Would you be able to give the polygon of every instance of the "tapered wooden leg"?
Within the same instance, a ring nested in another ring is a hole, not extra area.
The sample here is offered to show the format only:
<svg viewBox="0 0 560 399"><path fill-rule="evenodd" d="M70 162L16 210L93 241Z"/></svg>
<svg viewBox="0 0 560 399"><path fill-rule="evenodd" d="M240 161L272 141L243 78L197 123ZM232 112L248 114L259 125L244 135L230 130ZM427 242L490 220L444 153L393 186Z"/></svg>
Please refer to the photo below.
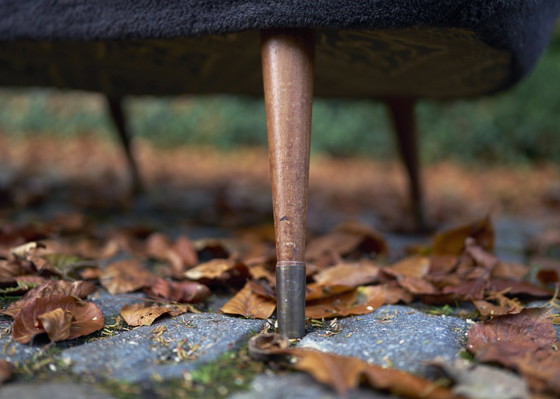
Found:
<svg viewBox="0 0 560 399"><path fill-rule="evenodd" d="M272 185L277 258L276 274L277 280L277 308L279 333L290 338L301 338L305 333L305 262L304 262L309 165L309 153L313 89L313 73L315 36L312 30L272 30L262 32L262 63Z"/></svg>
<svg viewBox="0 0 560 399"><path fill-rule="evenodd" d="M132 184L132 190L133 194L138 194L144 191L137 164L132 151L130 136L127 122L122 105L122 97L114 96L106 96L107 107L113 123L117 131L119 139L125 154L127 161L128 168Z"/></svg>
<svg viewBox="0 0 560 399"><path fill-rule="evenodd" d="M424 230L427 228L423 200L423 193L420 175L420 167L418 151L418 142L416 120L414 110L415 100L408 98L399 98L397 99L390 99L386 101L397 138L397 142L400 156L404 164L408 178L411 206L416 226L420 230Z"/></svg>

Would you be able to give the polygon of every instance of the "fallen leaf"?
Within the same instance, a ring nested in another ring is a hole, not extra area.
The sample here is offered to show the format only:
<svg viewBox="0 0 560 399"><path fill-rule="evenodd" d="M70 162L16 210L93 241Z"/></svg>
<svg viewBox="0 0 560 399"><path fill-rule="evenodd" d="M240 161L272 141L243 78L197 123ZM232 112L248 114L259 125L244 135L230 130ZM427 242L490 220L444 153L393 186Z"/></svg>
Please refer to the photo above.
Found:
<svg viewBox="0 0 560 399"><path fill-rule="evenodd" d="M408 302L412 299L411 295L401 288L397 287L392 284L385 284L383 285L359 287L355 289L325 298L317 300L309 301L306 304L305 313L306 317L318 319L368 314L372 312L384 304L392 304L401 301Z"/></svg>
<svg viewBox="0 0 560 399"><path fill-rule="evenodd" d="M10 362L9 362L4 359L0 359L0 386L11 379L13 374L13 368Z"/></svg>
<svg viewBox="0 0 560 399"><path fill-rule="evenodd" d="M367 363L358 358L342 356L310 349L294 348L289 350L289 354L293 356L298 360L291 367L309 374L318 381L333 387L339 395L344 396L348 390L357 388L362 380L366 380L368 384L374 388L388 391L392 394L408 398L423 398L438 399L459 398L450 389L439 386L432 382L397 369L387 368Z"/></svg>
<svg viewBox="0 0 560 399"><path fill-rule="evenodd" d="M229 250L226 246L221 240L215 239L203 239L194 241L194 246L198 256L199 261L204 262L213 259L217 258L222 259L228 259L231 254Z"/></svg>
<svg viewBox="0 0 560 399"><path fill-rule="evenodd" d="M278 334L269 333L267 334L257 334L250 339L248 343L248 351L251 358L257 361L265 361L276 360L277 355L285 355L290 344L289 339Z"/></svg>
<svg viewBox="0 0 560 399"><path fill-rule="evenodd" d="M492 251L494 244L494 231L490 217L486 217L473 223L454 228L435 235L432 239L430 255L450 255L459 256L465 248L465 240L470 237L474 239L482 248L488 251Z"/></svg>
<svg viewBox="0 0 560 399"><path fill-rule="evenodd" d="M120 313L121 315L128 325L133 326L143 326L150 325L158 318L163 315L168 315L172 317L189 312L189 305L157 305L135 304L131 305L126 305L122 307Z"/></svg>
<svg viewBox="0 0 560 399"><path fill-rule="evenodd" d="M189 279L199 281L202 283L212 285L225 285L233 287L243 286L246 282L250 275L248 268L244 263L236 261L232 259L213 259L188 270L188 271L183 275Z"/></svg>
<svg viewBox="0 0 560 399"><path fill-rule="evenodd" d="M95 262L83 258L75 255L59 253L51 253L38 256L30 256L29 260L35 264L38 271L48 271L52 273L57 274L66 278L69 277L76 278L78 275L78 271L87 267L92 267L96 266Z"/></svg>
<svg viewBox="0 0 560 399"><path fill-rule="evenodd" d="M431 295L439 293L439 290L429 281L425 278L430 273L431 262L428 257L418 256L412 256L401 261L391 266L382 268L381 272L383 276L389 276L395 278L400 286L404 288L409 292L413 294Z"/></svg>
<svg viewBox="0 0 560 399"><path fill-rule="evenodd" d="M489 292L486 297L487 300L474 300L473 303L482 316L499 316L509 314L516 314L521 312L525 307L515 298L508 298L501 292ZM490 301L495 303L488 302Z"/></svg>
<svg viewBox="0 0 560 399"><path fill-rule="evenodd" d="M181 236L174 242L164 234L158 232L150 235L146 241L146 246L147 254L151 257L159 260L168 262L171 266L171 275L176 278L181 278L185 271L198 263L198 257L193 243L187 237Z"/></svg>
<svg viewBox="0 0 560 399"><path fill-rule="evenodd" d="M311 283L306 285L306 301L313 301L317 300L331 297L346 292L355 290L356 286L341 285L333 283L329 284L319 283Z"/></svg>
<svg viewBox="0 0 560 399"><path fill-rule="evenodd" d="M519 264L512 262L506 262L500 261L491 273L491 277L495 278L499 278L511 280L521 281L527 274L529 272L529 268L527 266Z"/></svg>
<svg viewBox="0 0 560 399"><path fill-rule="evenodd" d="M143 267L139 261L132 259L112 263L102 270L100 280L101 285L111 294L117 294L131 292L150 286L152 281L155 277L153 274Z"/></svg>
<svg viewBox="0 0 560 399"><path fill-rule="evenodd" d="M381 254L385 254L388 250L386 243L380 234L368 228L357 223L345 223L337 228L327 235L319 237L311 241L307 246L306 255L306 259L310 261L318 261L324 257L334 253L337 257L354 258L359 258L365 255L370 256L377 256Z"/></svg>
<svg viewBox="0 0 560 399"><path fill-rule="evenodd" d="M7 284L14 283L19 276L34 274L35 270L32 264L28 261L17 259L12 257L12 259L0 259L0 283L4 283Z"/></svg>
<svg viewBox="0 0 560 399"><path fill-rule="evenodd" d="M197 253L194 244L188 237L184 236L179 236L175 241L173 248L178 255L181 259L185 267L188 268L195 266L199 262Z"/></svg>
<svg viewBox="0 0 560 399"><path fill-rule="evenodd" d="M94 303L84 302L72 296L50 296L38 298L24 305L19 314L15 317L13 325L13 339L19 343L28 343L37 335L47 332L42 323L40 317L54 310L61 309L65 314L64 318L67 318L66 311L72 315L72 320L69 333L57 331L57 323L52 323L49 325L51 337L65 336L63 339L72 339L89 334L103 328L104 322L103 316L99 308ZM55 317L59 316L60 310L57 314L48 316L47 319L50 321ZM63 322L58 324L61 329L67 329L66 324Z"/></svg>
<svg viewBox="0 0 560 399"><path fill-rule="evenodd" d="M13 248L10 251L16 258L25 259L30 255L34 253L36 249L42 248L46 248L45 244L41 242L29 242L24 244L23 244Z"/></svg>
<svg viewBox="0 0 560 399"><path fill-rule="evenodd" d="M54 280L49 280L30 290L19 300L9 305L2 313L11 317L15 318L26 304L34 301L38 298L47 298L53 296L70 296L78 298L84 298L95 291L95 287L92 283L84 281L78 281L70 282L62 280L52 281Z"/></svg>
<svg viewBox="0 0 560 399"><path fill-rule="evenodd" d="M503 291L510 295L524 295L543 298L552 297L552 293L546 289L537 286L529 282L523 281L518 281L502 279L490 279L488 282L488 289L494 291Z"/></svg>
<svg viewBox="0 0 560 399"><path fill-rule="evenodd" d="M547 309L541 308L525 309L518 314L495 317L488 322L475 324L469 331L468 336L467 349L474 354L477 360L484 362L494 362L518 371L526 378L532 389L538 392L542 391L560 394L560 382L557 377L560 373L560 353L552 347L557 344L556 332L552 324L552 318Z"/></svg>
<svg viewBox="0 0 560 399"><path fill-rule="evenodd" d="M276 302L268 298L258 295L252 290L251 286L248 282L235 296L220 309L221 313L240 315L245 317L261 319L268 319L274 312L276 308Z"/></svg>
<svg viewBox="0 0 560 399"><path fill-rule="evenodd" d="M325 285L335 285L356 287L376 282L379 272L379 267L370 262L362 261L363 262L349 263L343 263L325 269L314 275L314 279L317 283Z"/></svg>
<svg viewBox="0 0 560 399"><path fill-rule="evenodd" d="M186 281L176 282L167 280L160 278L155 278L153 281L151 286L146 289L147 294L153 297L165 299L171 301L183 303L195 303L204 301L211 293L207 286L196 282Z"/></svg>
<svg viewBox="0 0 560 399"><path fill-rule="evenodd" d="M41 323L43 328L49 337L52 343L53 342L61 341L67 339L70 335L70 330L73 319L73 315L70 311L58 308L38 316L37 318Z"/></svg>

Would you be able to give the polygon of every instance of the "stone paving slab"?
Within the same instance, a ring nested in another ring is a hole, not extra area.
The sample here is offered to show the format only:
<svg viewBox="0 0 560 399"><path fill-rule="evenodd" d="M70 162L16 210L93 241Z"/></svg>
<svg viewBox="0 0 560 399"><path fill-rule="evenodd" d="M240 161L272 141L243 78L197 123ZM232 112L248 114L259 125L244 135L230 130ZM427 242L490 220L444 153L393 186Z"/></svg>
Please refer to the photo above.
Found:
<svg viewBox="0 0 560 399"><path fill-rule="evenodd" d="M114 399L114 397L107 393L102 391L95 387L82 384L69 383L47 382L43 381L36 383L21 383L9 384L3 387L0 391L0 399L80 399Z"/></svg>
<svg viewBox="0 0 560 399"><path fill-rule="evenodd" d="M219 314L187 314L171 319L165 319L151 326L141 327L106 338L65 350L61 355L62 361L70 363L71 370L75 373L105 377L131 382L141 381L152 378L156 375L164 379L179 377L186 371L191 370L202 364L213 360L223 353L236 348L251 336L261 331L267 321L235 318ZM156 331L165 329L159 336Z"/></svg>
<svg viewBox="0 0 560 399"><path fill-rule="evenodd" d="M390 305L381 307L369 315L351 317L337 321L339 326L337 330L331 329L331 333L321 329L310 333L301 340L300 346L347 356L357 357L365 361L383 366L393 367L426 377L437 377L436 370L424 363L437 357L453 362L459 352L465 348L469 323L465 320L456 317L446 316L432 316L407 306Z"/></svg>
<svg viewBox="0 0 560 399"><path fill-rule="evenodd" d="M0 316L0 359L4 359L13 363L20 363L25 362L32 358L44 349L40 346L24 345L14 342L12 339L11 333L12 319L6 316Z"/></svg>

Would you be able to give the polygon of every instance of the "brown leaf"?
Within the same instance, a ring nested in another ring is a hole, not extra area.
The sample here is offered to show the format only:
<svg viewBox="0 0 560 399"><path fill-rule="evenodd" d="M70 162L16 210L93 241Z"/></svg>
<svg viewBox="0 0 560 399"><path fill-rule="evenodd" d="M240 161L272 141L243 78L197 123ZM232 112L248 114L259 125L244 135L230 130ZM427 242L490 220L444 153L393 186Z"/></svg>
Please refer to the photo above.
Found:
<svg viewBox="0 0 560 399"><path fill-rule="evenodd" d="M503 302L496 304L490 302L485 300L472 300L473 304L482 316L499 316L509 314L516 314L521 312L525 308L517 301L513 300L503 297L505 299L511 301L508 303Z"/></svg>
<svg viewBox="0 0 560 399"><path fill-rule="evenodd" d="M179 237L174 244L167 236L162 233L157 232L150 235L146 241L146 246L147 254L151 257L159 260L168 262L171 267L171 275L176 278L181 278L186 270L198 263L198 259L197 254L194 248L194 244L186 237Z"/></svg>
<svg viewBox="0 0 560 399"><path fill-rule="evenodd" d="M251 286L248 282L235 296L220 309L221 313L240 315L246 317L261 319L268 319L274 312L276 308L276 302L272 300L257 294L251 289Z"/></svg>
<svg viewBox="0 0 560 399"><path fill-rule="evenodd" d="M536 297L540 297L544 298L548 297L552 297L552 293L546 289L537 286L529 282L523 281L516 281L501 279L490 279L488 283L488 289L495 291L503 291L510 295L526 295Z"/></svg>
<svg viewBox="0 0 560 399"><path fill-rule="evenodd" d="M135 291L145 287L150 286L152 281L155 277L153 274L143 267L139 261L132 259L112 263L102 270L100 280L101 285L111 294L117 294Z"/></svg>
<svg viewBox="0 0 560 399"><path fill-rule="evenodd" d="M249 340L248 347L249 354L252 359L258 361L274 360L278 358L278 355L285 355L290 344L289 339L278 334L259 334L254 336Z"/></svg>
<svg viewBox="0 0 560 399"><path fill-rule="evenodd" d="M354 223L345 223L327 235L314 239L308 244L306 252L306 259L313 261L319 260L323 257L333 253L339 257L351 257L358 258L364 255L372 256L386 253L388 248L384 240L380 234L364 226Z"/></svg>
<svg viewBox="0 0 560 399"><path fill-rule="evenodd" d="M59 331L56 322L49 325L52 337L66 336L62 339L73 339L80 336L87 335L102 328L104 323L104 319L102 313L96 305L92 303L84 302L71 296L59 296L36 298L35 300L24 305L19 314L15 317L13 327L13 337L16 342L21 343L28 343L37 335L47 332L42 323L40 317L52 311L59 309L72 315L72 320L69 334ZM66 325L60 322L60 328L65 329ZM52 321L53 315L48 315L47 319Z"/></svg>
<svg viewBox="0 0 560 399"><path fill-rule="evenodd" d="M524 310L519 314L496 317L487 323L477 323L469 331L468 336L467 349L474 354L479 361L486 362L494 362L519 371L527 380L532 389L538 392L545 391L560 395L560 382L557 377L560 373L560 353L553 349L553 345L557 345L556 332L552 324L551 318L546 309L538 308Z"/></svg>
<svg viewBox="0 0 560 399"><path fill-rule="evenodd" d="M199 262L197 253L194 244L188 237L184 236L179 236L174 243L173 248L178 255L181 259L185 267L188 268L195 266Z"/></svg>
<svg viewBox="0 0 560 399"><path fill-rule="evenodd" d="M11 364L11 363L3 359L0 359L0 387L4 382L9 381L12 377L12 373L13 368Z"/></svg>
<svg viewBox="0 0 560 399"><path fill-rule="evenodd" d="M188 305L157 305L135 304L130 305L126 305L122 307L120 313L121 315L128 325L133 326L151 325L158 317L166 314L174 317L188 312L189 308Z"/></svg>
<svg viewBox="0 0 560 399"><path fill-rule="evenodd" d="M38 298L43 298L53 296L72 296L78 298L84 298L96 290L95 286L89 282L83 281L77 281L71 282L60 280L57 281L49 280L30 290L19 300L13 303L5 310L2 313L11 317L14 318L18 315L21 309L27 304L34 301Z"/></svg>
<svg viewBox="0 0 560 399"><path fill-rule="evenodd" d="M369 385L376 389L386 390L395 395L411 398L422 398L439 399L458 398L449 389L439 386L432 382L399 370L379 366L367 363L357 358L342 356L310 349L294 348L289 350L289 354L296 357L297 362L292 366L298 370L308 373L318 381L333 387L339 395L344 396L348 390L357 388L361 381L365 378Z"/></svg>
<svg viewBox="0 0 560 399"><path fill-rule="evenodd" d="M379 273L379 267L370 262L362 261L364 262L350 263L344 263L331 267L325 269L321 271L314 276L314 280L318 283L325 285L338 285L355 287L372 283L376 281Z"/></svg>
<svg viewBox="0 0 560 399"><path fill-rule="evenodd" d="M72 312L60 308L58 308L37 317L37 318L41 323L50 340L53 342L61 341L67 339L70 335L70 329L72 324L73 316Z"/></svg>
<svg viewBox="0 0 560 399"><path fill-rule="evenodd" d="M418 278L424 278L430 271L431 263L430 258L422 256L413 256L404 259L382 270L390 273L394 275L399 275Z"/></svg>
<svg viewBox="0 0 560 399"><path fill-rule="evenodd" d="M200 281L201 283L213 285L243 286L249 277L249 270L243 263L230 259L214 259L201 264L187 271L184 276L192 280Z"/></svg>
<svg viewBox="0 0 560 399"><path fill-rule="evenodd" d="M392 283L383 285L359 287L350 291L318 300L308 301L306 305L305 313L306 317L318 319L337 317L343 317L351 315L360 315L370 313L384 304L392 304L401 301L408 302L412 299L411 295L399 287L395 287Z"/></svg>
<svg viewBox="0 0 560 399"><path fill-rule="evenodd" d="M470 237L474 238L477 243L484 249L490 251L493 249L494 241L494 230L489 216L470 224L451 229L435 235L432 239L431 250L431 255L453 255L457 256L461 254L465 247L465 240Z"/></svg>
<svg viewBox="0 0 560 399"><path fill-rule="evenodd" d="M429 281L425 279L429 272L431 263L429 258L420 256L414 256L405 259L391 266L381 269L383 275L391 276L396 278L399 285L408 291L413 294L433 295L439 293L439 290Z"/></svg>
<svg viewBox="0 0 560 399"><path fill-rule="evenodd" d="M488 287L488 281L484 278L480 278L478 279L468 280L460 283L459 285L453 286L447 286L443 288L442 293L445 294L452 294L456 300L462 301L475 300L483 300L485 291Z"/></svg>
<svg viewBox="0 0 560 399"><path fill-rule="evenodd" d="M529 271L529 269L527 266L519 264L512 262L506 262L500 261L497 265L492 272L491 277L498 278L521 281Z"/></svg>
<svg viewBox="0 0 560 399"><path fill-rule="evenodd" d="M29 242L24 244L23 244L13 248L12 247L10 251L16 258L25 259L29 256L35 253L35 249L46 248L45 244L41 242Z"/></svg>
<svg viewBox="0 0 560 399"><path fill-rule="evenodd" d="M19 276L28 275L35 273L35 270L31 262L26 261L17 259L11 256L10 259L0 259L0 283L14 283Z"/></svg>
<svg viewBox="0 0 560 399"><path fill-rule="evenodd" d="M147 294L154 297L182 303L195 303L204 301L211 293L207 286L196 282L187 281L175 282L159 278L155 278L151 286L146 289Z"/></svg>
<svg viewBox="0 0 560 399"><path fill-rule="evenodd" d="M333 284L315 283L311 283L306 285L306 301L313 301L330 297L346 292L355 290L356 286L352 286Z"/></svg>

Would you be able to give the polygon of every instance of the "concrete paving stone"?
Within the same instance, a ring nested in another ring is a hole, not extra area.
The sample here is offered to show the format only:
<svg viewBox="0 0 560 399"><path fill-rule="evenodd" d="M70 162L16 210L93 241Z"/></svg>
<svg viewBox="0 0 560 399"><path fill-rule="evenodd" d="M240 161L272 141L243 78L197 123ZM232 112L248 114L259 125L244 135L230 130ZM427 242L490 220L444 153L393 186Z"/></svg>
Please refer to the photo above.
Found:
<svg viewBox="0 0 560 399"><path fill-rule="evenodd" d="M5 316L0 316L0 359L4 359L13 363L24 363L32 358L43 350L43 346L24 345L14 342L12 339L11 333L12 319Z"/></svg>
<svg viewBox="0 0 560 399"><path fill-rule="evenodd" d="M351 317L337 321L340 329L321 329L311 332L300 341L299 346L347 356L357 357L365 361L383 366L390 366L429 378L435 378L440 375L436 369L424 363L437 357L450 361L454 360L459 352L466 347L466 335L469 325L464 319L448 316L432 316L406 306L391 305L382 307L367 315Z"/></svg>
<svg viewBox="0 0 560 399"><path fill-rule="evenodd" d="M144 303L143 298L147 297L142 293L114 294L115 295L110 294L105 290L100 288L88 297L87 300L96 304L102 312L105 318L114 317L120 314L120 310L123 306L138 303Z"/></svg>
<svg viewBox="0 0 560 399"><path fill-rule="evenodd" d="M280 375L272 375L262 374L255 377L248 391L236 393L228 399L259 399L263 398L272 399L333 399L342 398L334 390L327 386L317 382L313 378L306 374L302 373L291 373ZM348 399L396 399L396 397L385 394L372 390L364 389L360 389L348 391L343 398Z"/></svg>
<svg viewBox="0 0 560 399"><path fill-rule="evenodd" d="M8 384L2 387L0 391L0 399L54 399L114 399L114 397L92 386L81 384L51 382L39 382L35 383L20 383Z"/></svg>
<svg viewBox="0 0 560 399"><path fill-rule="evenodd" d="M156 376L166 379L176 377L181 377L184 372L195 368L204 363L212 361L222 354L236 347L252 335L260 332L266 323L264 320L253 320L236 318L218 314L185 314L172 319L165 319L151 326L140 327L115 336L91 342L64 351L61 355L63 361L70 362L72 372L133 382L148 380Z"/></svg>

